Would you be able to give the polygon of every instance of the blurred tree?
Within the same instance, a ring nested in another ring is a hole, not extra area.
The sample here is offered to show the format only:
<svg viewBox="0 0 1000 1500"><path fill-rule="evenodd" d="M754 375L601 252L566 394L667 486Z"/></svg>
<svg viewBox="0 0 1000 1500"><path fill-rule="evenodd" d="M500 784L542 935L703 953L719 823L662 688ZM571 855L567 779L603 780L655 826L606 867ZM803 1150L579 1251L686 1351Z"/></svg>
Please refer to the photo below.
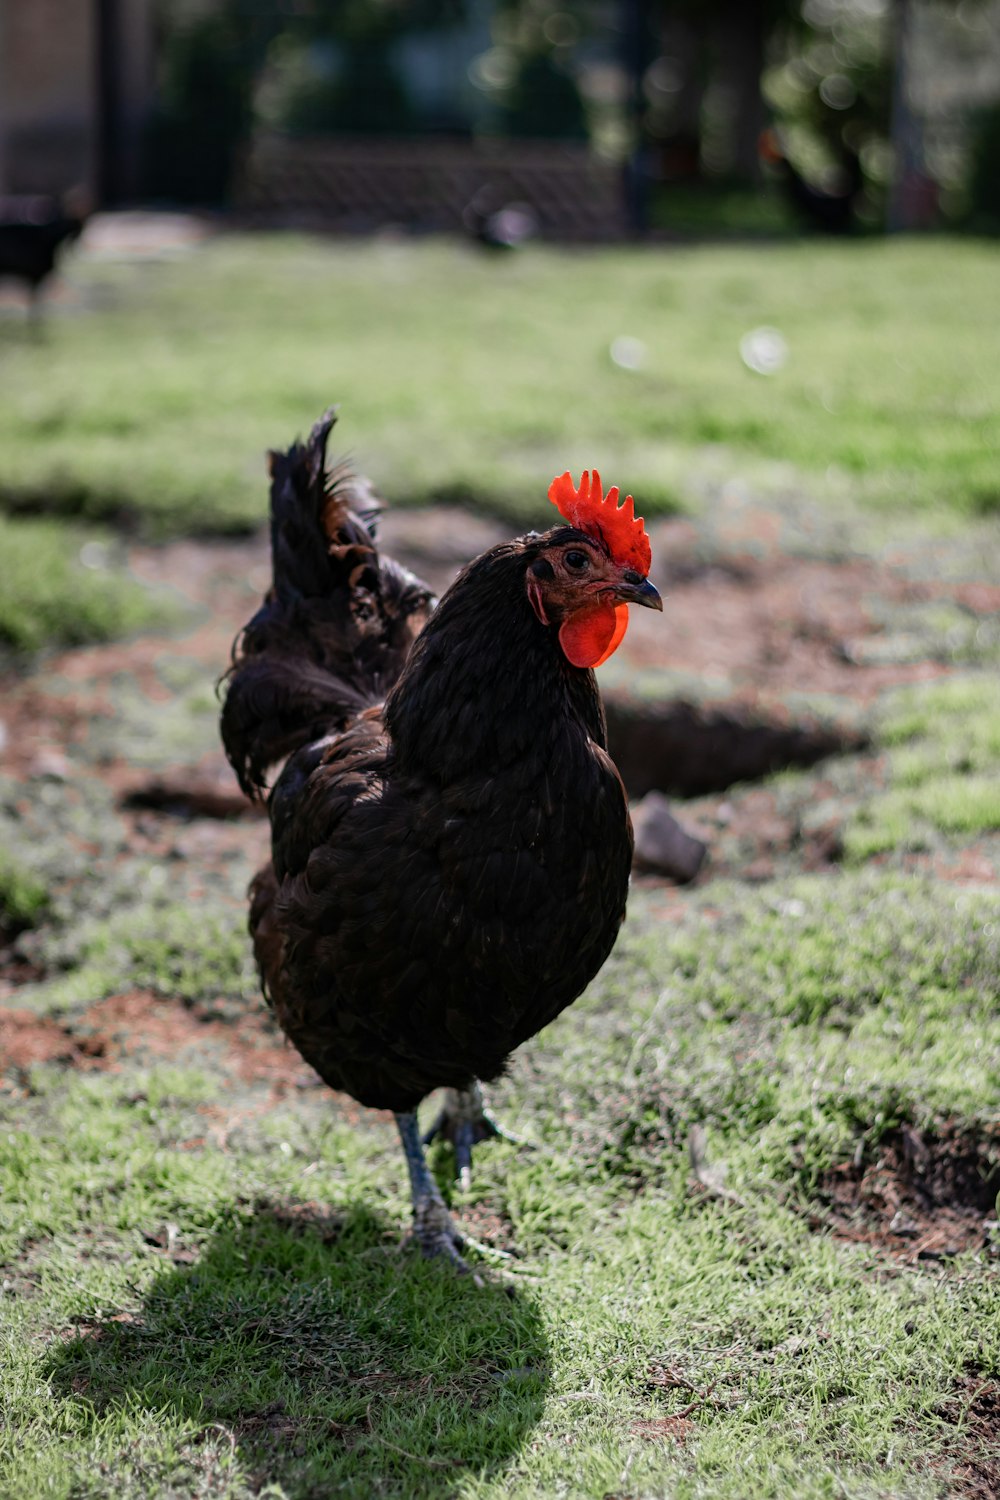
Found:
<svg viewBox="0 0 1000 1500"><path fill-rule="evenodd" d="M316 0L160 0L163 37L158 105L150 134L151 187L163 195L198 201L222 200L237 156L256 123L295 134L322 131L377 133L460 128L524 137L590 139L603 157L629 163L638 226L646 181L736 184L760 181L760 130L770 116L781 125L781 146L790 168L820 195L842 192L863 174L865 190L857 205L873 224L892 188L891 222L904 223L911 211L926 214L934 191L923 162L921 105L911 102L908 72L927 90L928 58L909 64L908 18L922 17L926 55L926 16L937 13L970 32L971 13L998 13L992 0L764 0ZM989 200L989 129L985 122L969 189L977 204ZM467 60L491 27L493 44L475 57L468 71L472 107L448 84L455 71L465 80ZM465 26L471 52L444 53L428 37ZM431 77L453 68L443 85L426 83L432 55Z"/></svg>
<svg viewBox="0 0 1000 1500"><path fill-rule="evenodd" d="M262 83L261 108L268 125L294 133L329 131L365 134L401 134L419 122L394 50L402 37L414 32L447 29L464 21L465 0L297 0L267 52Z"/></svg>
<svg viewBox="0 0 1000 1500"><path fill-rule="evenodd" d="M571 5L565 0L495 0L492 22L493 49L477 61L473 77L489 103L485 122L490 133L536 139L587 139L590 132L587 110L577 79L579 48L593 35L600 6L589 0Z"/></svg>
<svg viewBox="0 0 1000 1500"><path fill-rule="evenodd" d="M540 50L526 53L520 58L510 84L501 97L497 118L499 129L505 135L540 139L547 138L586 140L588 133L584 107L580 92L573 78L560 68L550 52Z"/></svg>
<svg viewBox="0 0 1000 1500"><path fill-rule="evenodd" d="M664 176L678 178L707 175L745 182L758 181L761 174L756 142L768 116L761 85L768 51L774 32L799 14L798 0L651 0L653 23L658 34L659 52L646 74L644 128L656 147Z"/></svg>
<svg viewBox="0 0 1000 1500"><path fill-rule="evenodd" d="M389 42L377 35L314 39L286 32L279 35L268 50L256 99L258 119L270 127L296 136L328 132L367 134L402 134L414 125L414 113L404 82L392 58Z"/></svg>
<svg viewBox="0 0 1000 1500"><path fill-rule="evenodd" d="M406 88L392 55L393 44L408 33L452 26L465 16L465 0L218 0L208 5L164 0L160 18L160 77L147 146L147 175L152 193L193 202L224 202L239 150L249 140L260 91L269 125L292 131L333 130L366 133L400 132L415 123Z"/></svg>
<svg viewBox="0 0 1000 1500"><path fill-rule="evenodd" d="M972 122L970 157L967 191L966 219L969 227L977 231L995 234L1000 233L1000 101L993 105L980 110Z"/></svg>
<svg viewBox="0 0 1000 1500"><path fill-rule="evenodd" d="M250 35L233 7L218 11L188 16L167 30L160 47L161 64L156 105L149 125L146 150L146 173L152 194L192 203L216 203L225 199L235 151L250 131L255 56Z"/></svg>
<svg viewBox="0 0 1000 1500"><path fill-rule="evenodd" d="M965 95L962 84L979 74L979 89L984 88L983 45L1000 13L991 0L964 0L957 7L946 0L803 0L800 15L776 35L772 63L765 75L765 93L783 129L787 152L799 170L823 188L849 177L861 166L865 191L859 206L863 219L872 227L883 223L893 229L924 227L938 220L939 182L952 187L962 176L960 161L971 140L976 100Z"/></svg>
<svg viewBox="0 0 1000 1500"><path fill-rule="evenodd" d="M919 195L921 181L925 181L921 123L912 106L910 72L911 62L912 0L892 0L890 15L890 38L892 93L889 134L893 157L893 168L886 213L886 228L891 232L921 227Z"/></svg>

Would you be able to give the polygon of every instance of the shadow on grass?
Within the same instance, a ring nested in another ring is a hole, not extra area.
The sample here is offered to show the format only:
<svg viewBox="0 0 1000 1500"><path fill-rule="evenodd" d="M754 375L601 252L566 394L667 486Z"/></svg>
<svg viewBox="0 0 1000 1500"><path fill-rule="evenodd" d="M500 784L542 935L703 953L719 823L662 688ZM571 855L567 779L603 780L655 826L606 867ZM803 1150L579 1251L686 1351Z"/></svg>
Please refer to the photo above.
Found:
<svg viewBox="0 0 1000 1500"><path fill-rule="evenodd" d="M313 1204L264 1203L215 1234L191 1265L169 1264L151 1286L138 1310L106 1313L57 1350L47 1372L60 1393L83 1404L95 1430L115 1420L177 1432L183 1428L217 1447L221 1436L232 1445L233 1481L253 1493L271 1483L296 1500L333 1493L441 1497L452 1493L463 1472L500 1470L516 1456L539 1419L548 1376L546 1339L537 1305L522 1289L513 1298L498 1286L477 1287L448 1268L397 1248L396 1234L366 1208L355 1206L333 1219Z"/></svg>

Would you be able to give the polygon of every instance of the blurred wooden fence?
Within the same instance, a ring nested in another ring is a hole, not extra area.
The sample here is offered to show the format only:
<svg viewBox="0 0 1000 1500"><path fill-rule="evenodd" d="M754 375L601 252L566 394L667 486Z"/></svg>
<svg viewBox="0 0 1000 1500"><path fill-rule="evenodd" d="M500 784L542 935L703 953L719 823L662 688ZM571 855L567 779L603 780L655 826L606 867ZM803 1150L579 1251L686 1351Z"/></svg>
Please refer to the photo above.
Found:
<svg viewBox="0 0 1000 1500"><path fill-rule="evenodd" d="M463 141L261 137L254 142L239 174L235 206L256 221L364 231L391 224L427 231L471 230L480 217L513 204L525 205L545 238L596 241L620 238L626 231L620 171L594 157L585 147L537 142L476 143Z"/></svg>

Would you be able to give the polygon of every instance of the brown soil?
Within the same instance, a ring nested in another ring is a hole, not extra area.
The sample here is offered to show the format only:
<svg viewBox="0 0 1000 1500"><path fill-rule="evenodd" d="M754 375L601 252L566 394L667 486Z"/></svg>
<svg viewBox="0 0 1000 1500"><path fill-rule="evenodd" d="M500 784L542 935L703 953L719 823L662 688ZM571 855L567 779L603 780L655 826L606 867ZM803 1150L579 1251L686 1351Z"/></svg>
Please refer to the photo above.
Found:
<svg viewBox="0 0 1000 1500"><path fill-rule="evenodd" d="M679 1416L667 1416L662 1418L638 1420L630 1424L632 1434L646 1441L663 1442L682 1445L693 1431L694 1425L690 1418Z"/></svg>
<svg viewBox="0 0 1000 1500"><path fill-rule="evenodd" d="M878 662L869 647L883 636L892 609L940 599L982 618L1000 611L1000 587L986 581L929 581L912 575L911 561L848 556L836 562L782 552L773 518L750 510L709 537L689 521L667 521L653 529L666 605L664 616L636 610L620 656L623 669L656 667L715 685L707 706L668 705L645 715L643 734L661 712L653 766L723 759L728 736L731 774L748 778L775 766L797 738L796 759L807 762L839 746L795 717L794 694L822 694L843 706L842 723L850 726L885 687L948 671L939 660ZM134 640L56 653L36 673L0 678L0 770L25 782L25 799L37 797L35 778L98 778L116 797L130 853L188 862L190 870L220 873L235 859L259 863L266 857L267 823L239 795L220 748L191 763L140 768L115 751L112 737L96 752L90 739L95 719L114 716L122 682L156 709L172 697L160 668L165 660L189 659L194 677L209 691L227 663L232 638L255 607L269 579L267 539L262 535L250 540L131 548L129 565L139 578L182 594L194 612L187 634ZM276 1038L261 1007L232 1026L151 996L132 992L99 1002L69 1028L15 1008L1 1013L7 1071L21 1077L37 1061L108 1070L139 1049L167 1058L204 1045L231 1047L239 1074L280 1090L302 1077L301 1064ZM836 783L817 776L810 793L814 807L831 804L828 818L809 818L770 787L744 788L731 797L715 789L679 810L682 821L712 846L700 883L724 874L763 882L785 868L820 869L839 859L841 821ZM387 513L382 530L385 548L444 588L464 560L493 541L504 528L449 510ZM864 1178L847 1174L830 1186L832 1209L844 1232L874 1235L875 1169ZM912 855L912 866L953 882L996 881L996 859L976 845L951 855ZM16 1007L16 991L40 974L15 947L0 953L0 995ZM966 1244L974 1233L964 1212L941 1203L933 1228L942 1244ZM914 1201L920 1233L901 1240L906 1254L935 1248ZM858 777L876 787L882 769L877 755L859 760ZM890 1190L891 1162L884 1169L885 1219L893 1191L909 1209L905 1182ZM858 749L864 738L858 730L838 730L840 748ZM643 765L629 779L638 791Z"/></svg>
<svg viewBox="0 0 1000 1500"><path fill-rule="evenodd" d="M794 693L834 695L853 707L868 705L885 688L943 674L949 668L935 660L880 663L870 659L865 647L885 634L884 609L934 599L952 600L973 616L1000 612L1000 587L983 582L948 583L915 579L885 562L856 557L834 562L785 555L774 549L764 558L736 552L705 563L697 557L695 528L688 522L666 522L655 528L656 555L665 559L660 579L666 596L663 617L636 609L619 655L622 667L652 667L681 672L705 684L713 707L725 703L736 718L751 711L789 723L782 701ZM112 684L124 674L132 678L153 704L171 697L156 668L163 651L204 664L206 685L214 683L226 666L233 637L254 608L268 580L267 542L263 536L235 543L179 542L160 548L132 547L128 561L137 578L178 591L202 614L202 622L185 635L165 641L156 636L61 652L46 660L44 678L7 673L0 681L6 739L0 763L6 772L22 776L38 769L39 757L82 756L91 719L114 714ZM384 526L386 544L405 564L427 571L441 588L488 537L479 518L468 518L466 538L459 534L461 512L448 511L438 518L446 560L432 564L428 552L434 532L433 513L390 513ZM233 781L220 753L211 768L213 794L233 796ZM104 774L135 780L134 768L110 766Z"/></svg>
<svg viewBox="0 0 1000 1500"><path fill-rule="evenodd" d="M143 990L100 999L66 1025L22 1009L0 1007L0 1030L3 1036L0 1072L15 1080L40 1062L58 1062L86 1070L117 1071L125 1059L148 1057L180 1063L215 1046L226 1054L226 1067L247 1084L264 1083L276 1097L295 1089L323 1086L317 1077L277 1032L263 1008L251 1008L235 1022L204 1018L199 1012Z"/></svg>
<svg viewBox="0 0 1000 1500"><path fill-rule="evenodd" d="M945 586L912 579L884 563L860 558L833 562L785 555L775 550L763 559L740 553L700 567L691 555L693 541L691 523L673 522L657 528L654 555L667 557L664 619L634 610L625 647L634 664L669 668L731 685L739 702L754 705L795 692L837 694L867 705L886 688L939 675L945 668L933 661L881 664L868 662L865 645L885 632L879 616L886 606L910 604L961 594L961 602L974 613L1000 611L1000 587Z"/></svg>
<svg viewBox="0 0 1000 1500"><path fill-rule="evenodd" d="M954 1500L996 1500L1000 1493L1000 1381L969 1371L956 1389L953 1399L941 1407L938 1414L943 1421L954 1427L954 1435L948 1443L949 1469L947 1494Z"/></svg>
<svg viewBox="0 0 1000 1500"><path fill-rule="evenodd" d="M283 1229L296 1233L314 1232L324 1244L333 1244L339 1239L343 1231L343 1222L338 1216L330 1214L327 1208L314 1201L279 1201L268 1199L259 1199L253 1204L257 1219L268 1218Z"/></svg>
<svg viewBox="0 0 1000 1500"><path fill-rule="evenodd" d="M906 1125L883 1138L872 1160L845 1163L824 1176L819 1189L827 1204L826 1214L815 1218L815 1227L831 1231L836 1237L870 1245L903 1261L945 1262L965 1250L979 1250L990 1256L1000 1253L1000 1231L997 1224L997 1197L1000 1190L1000 1132L988 1138L978 1138L947 1121L926 1135Z"/></svg>
<svg viewBox="0 0 1000 1500"><path fill-rule="evenodd" d="M0 1071L7 1073L23 1073L41 1063L62 1063L84 1069L103 1066L103 1042L98 1038L88 1039L85 1045L64 1026L53 1020L38 1016L31 1011L0 1007L0 1034L3 1040L0 1055Z"/></svg>
<svg viewBox="0 0 1000 1500"><path fill-rule="evenodd" d="M121 807L127 811L147 810L185 819L202 818L223 820L232 818L265 817L263 804L250 803L237 787L227 784L233 780L230 768L214 765L203 769L198 767L182 772L177 771L149 776L139 773L116 778L121 788Z"/></svg>

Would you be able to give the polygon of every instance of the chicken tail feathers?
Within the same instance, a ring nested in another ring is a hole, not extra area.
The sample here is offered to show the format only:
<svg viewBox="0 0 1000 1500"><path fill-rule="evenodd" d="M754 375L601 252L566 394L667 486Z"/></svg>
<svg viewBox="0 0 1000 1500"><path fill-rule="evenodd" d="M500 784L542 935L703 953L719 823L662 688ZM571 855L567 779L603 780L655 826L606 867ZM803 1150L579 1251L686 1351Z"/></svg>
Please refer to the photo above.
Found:
<svg viewBox="0 0 1000 1500"><path fill-rule="evenodd" d="M221 720L221 732L226 754L245 793L256 800L265 793L268 769L305 744L344 729L364 709L380 702L396 680L412 645L435 602L430 588L377 549L376 532L379 503L369 483L341 465L327 472L326 445L337 414L332 408L315 425L306 444L296 443L285 453L270 453L272 584L261 606L234 641Z"/></svg>

